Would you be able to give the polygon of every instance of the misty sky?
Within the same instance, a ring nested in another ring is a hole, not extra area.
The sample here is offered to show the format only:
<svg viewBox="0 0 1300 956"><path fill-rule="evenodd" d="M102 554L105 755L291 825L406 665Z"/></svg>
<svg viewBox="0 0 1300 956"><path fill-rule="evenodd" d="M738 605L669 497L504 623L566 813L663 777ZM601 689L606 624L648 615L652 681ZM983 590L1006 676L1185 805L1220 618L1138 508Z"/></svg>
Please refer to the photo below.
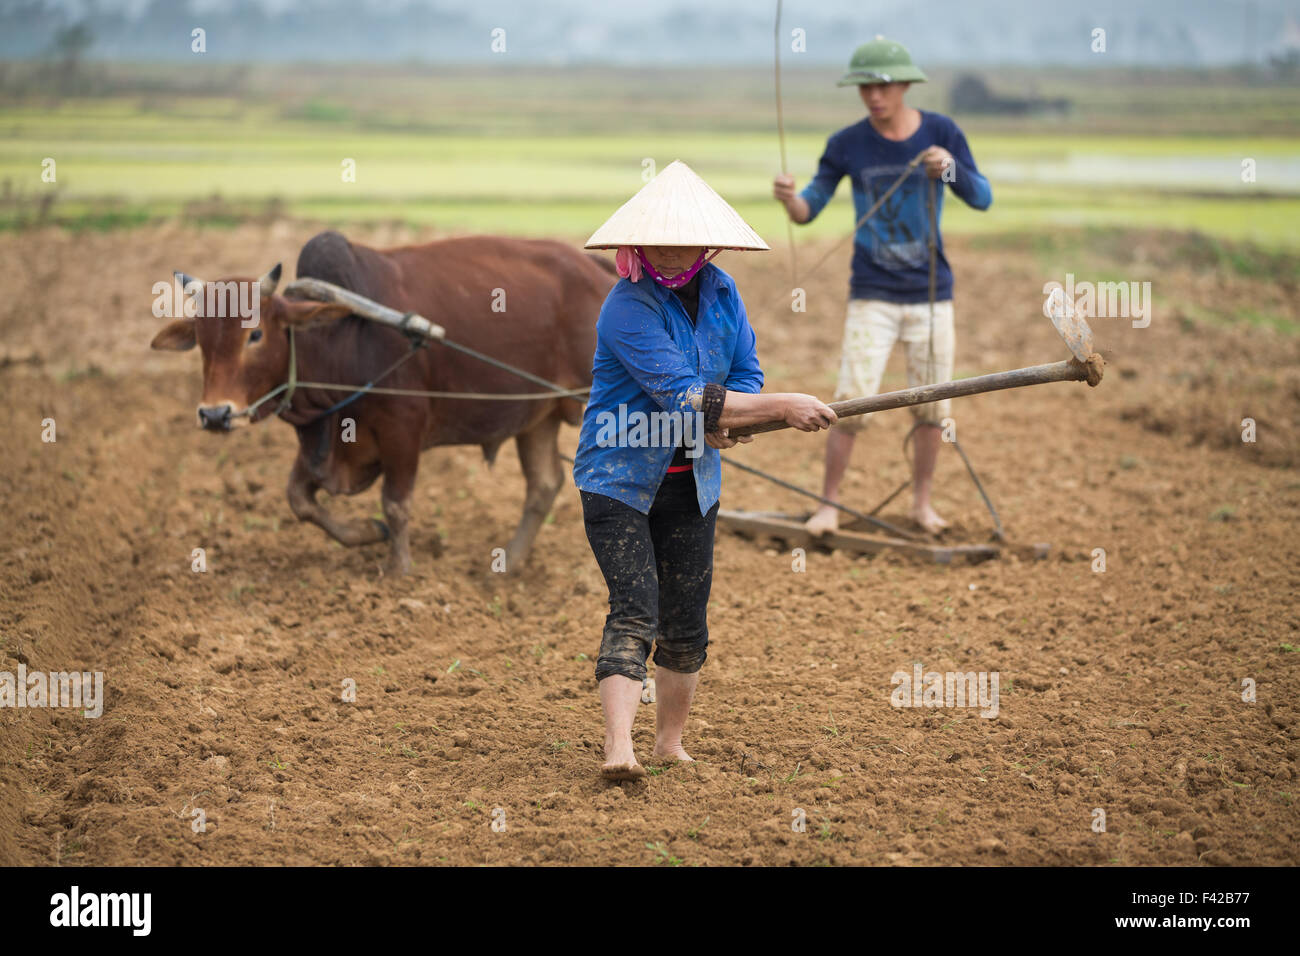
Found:
<svg viewBox="0 0 1300 956"><path fill-rule="evenodd" d="M33 57L48 52L55 30L90 13L96 41L90 56L107 59L172 60L188 56L188 30L199 25L209 32L209 59L227 61L293 60L475 62L490 58L489 35L494 26L506 29L510 59L525 63L687 63L714 64L767 62L771 55L775 0L665 0L637 3L607 0L131 0L0 0L0 57ZM1082 66L1100 63L1090 45L1093 29L1107 30L1107 62L1164 66L1219 66L1262 59L1300 45L1300 0L874 0L788 0L784 4L783 35L798 27L806 30L807 48L792 64L844 63L854 46L880 32L906 43L920 62L936 65L1051 64Z"/></svg>

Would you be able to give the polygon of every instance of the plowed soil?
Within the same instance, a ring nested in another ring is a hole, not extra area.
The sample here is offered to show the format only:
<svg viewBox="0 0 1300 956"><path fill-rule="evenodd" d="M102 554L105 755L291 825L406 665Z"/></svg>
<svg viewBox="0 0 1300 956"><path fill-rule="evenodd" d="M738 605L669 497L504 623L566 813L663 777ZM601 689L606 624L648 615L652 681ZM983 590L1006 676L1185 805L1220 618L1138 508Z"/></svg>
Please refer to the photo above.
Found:
<svg viewBox="0 0 1300 956"><path fill-rule="evenodd" d="M0 864L1293 864L1300 862L1298 680L1300 338L1268 325L1203 320L1241 310L1299 320L1293 261L1269 275L1245 275L1186 237L1142 234L1045 250L1027 240L953 241L960 376L1066 358L1041 309L1043 283L1068 272L1153 281L1156 302L1149 329L1119 318L1092 321L1109 368L1099 388L1066 383L957 400L958 434L1016 543L1050 542L1050 556L940 565L886 554L872 558L813 551L800 574L789 550L719 532L709 654L685 743L699 762L659 768L638 784L607 785L598 778L603 729L592 672L606 601L572 486L562 491L527 570L494 575L490 552L508 539L522 505L523 481L509 448L489 470L476 447L426 452L416 498L413 577L383 578L383 546L347 551L292 517L282 492L296 447L292 429L276 420L223 437L197 430L198 353L150 353L152 284L179 268L202 276L258 275L279 259L291 266L313 227L281 223L199 232L177 225L106 234L47 231L0 235L0 428L0 671L102 670L108 703L98 720L54 709L0 709ZM848 255L843 249L808 283L808 314L790 314L784 254L723 256L749 306L771 389L831 393L843 317ZM891 674L924 670L998 672L1002 697L996 719L969 708L893 708ZM859 441L847 501L869 509L908 475L899 447L911 416L883 412ZM811 488L819 483L824 439L784 430L727 453ZM990 522L955 453L941 454L936 507L956 525L949 541L985 542ZM723 507L800 512L806 504L750 475L725 472ZM329 505L359 517L377 510L376 489ZM416 238L396 228L367 228L352 236L382 246ZM636 734L642 760L649 760L654 708L643 707ZM42 419L56 419L57 443L41 442ZM192 549L206 549L207 573L191 571ZM1258 440L1243 443L1241 419L1250 417ZM882 516L905 523L901 497ZM902 385L897 354L885 388Z"/></svg>

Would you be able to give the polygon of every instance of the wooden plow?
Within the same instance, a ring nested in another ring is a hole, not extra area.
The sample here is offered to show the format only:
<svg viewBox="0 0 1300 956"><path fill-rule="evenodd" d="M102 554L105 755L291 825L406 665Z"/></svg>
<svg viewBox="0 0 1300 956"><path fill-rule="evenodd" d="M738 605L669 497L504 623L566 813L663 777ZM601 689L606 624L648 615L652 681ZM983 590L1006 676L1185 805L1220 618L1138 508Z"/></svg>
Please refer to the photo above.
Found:
<svg viewBox="0 0 1300 956"><path fill-rule="evenodd" d="M999 529L990 543L961 545L937 542L893 528L894 534L869 533L861 528L868 525L891 527L873 516L840 507L855 518L846 528L816 536L804 528L806 517L775 512L719 509L718 522L722 527L749 538L792 547L842 549L860 554L872 554L888 550L944 565L959 560L978 562L1011 552L1024 560L1046 559L1051 547L1047 544L1017 545L1006 542ZM974 394L1060 381L1082 381L1094 388L1103 378L1104 362L1094 349L1093 335L1083 316L1075 312L1072 304L1057 290L1050 301L1052 323L1071 352L1071 357L1060 362L912 388L833 403L829 406L841 417L922 404ZM783 420L730 429L731 436L768 432L789 427ZM821 502L826 499L764 474L766 478Z"/></svg>

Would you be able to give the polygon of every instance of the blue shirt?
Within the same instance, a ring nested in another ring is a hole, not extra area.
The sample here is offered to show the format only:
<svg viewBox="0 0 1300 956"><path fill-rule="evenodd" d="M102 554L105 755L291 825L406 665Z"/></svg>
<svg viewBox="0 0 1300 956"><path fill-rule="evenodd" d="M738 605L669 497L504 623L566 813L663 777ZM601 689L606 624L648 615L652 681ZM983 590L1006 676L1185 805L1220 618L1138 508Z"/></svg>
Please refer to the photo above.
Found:
<svg viewBox="0 0 1300 956"><path fill-rule="evenodd" d="M985 210L992 202L991 186L979 172L962 131L949 117L921 110L921 126L904 142L886 139L865 119L830 136L816 175L800 194L809 204L811 222L832 198L842 177L850 177L856 223L892 184L916 154L935 144L951 152L956 164L951 184L936 179L936 224L940 222L946 184L973 209ZM872 217L856 232L852 264L851 297L912 304L928 301L929 254L927 243L929 220L926 208L926 172L920 164ZM952 276L940 234L937 238L936 301L952 298Z"/></svg>
<svg viewBox="0 0 1300 956"><path fill-rule="evenodd" d="M702 515L720 499L720 453L703 442L702 415L692 407L708 383L721 384L730 391L758 393L765 381L755 353L755 336L732 277L710 262L699 272L699 307L694 324L675 293L646 276L636 283L621 278L608 295L598 317L592 388L584 416L572 475L579 490L603 494L647 515L679 443L674 437L685 438Z"/></svg>

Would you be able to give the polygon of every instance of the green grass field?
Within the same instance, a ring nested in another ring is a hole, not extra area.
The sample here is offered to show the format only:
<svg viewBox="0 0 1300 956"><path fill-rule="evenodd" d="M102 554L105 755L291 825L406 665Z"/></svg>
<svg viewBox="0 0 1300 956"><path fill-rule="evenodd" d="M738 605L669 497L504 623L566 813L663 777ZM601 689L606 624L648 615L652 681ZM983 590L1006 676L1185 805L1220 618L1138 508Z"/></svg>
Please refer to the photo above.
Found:
<svg viewBox="0 0 1300 956"><path fill-rule="evenodd" d="M335 224L393 219L450 230L582 237L641 185L645 160L660 168L678 157L699 171L774 244L784 243L783 213L768 197L779 160L769 73L658 77L656 97L644 97L644 83L612 70L539 71L510 77L482 72L327 71L302 67L212 75L196 88L168 91L161 68L114 73L106 96L58 102L10 90L0 97L0 228L38 217L42 196L55 195L43 216L73 227L125 225L173 215L217 224L273 211ZM1206 84L1201 92L1171 79L1125 84L1081 74L1072 84L1059 76L1044 93L1076 97L1077 108L1065 118L958 118L996 195L992 210L977 214L956 201L946 204L945 229L952 233L997 233L1085 225L1188 229L1283 249L1300 245L1300 108L1300 91ZM786 85L789 167L802 184L813 171L827 134L863 116L853 90L838 90L817 73L795 72ZM839 236L851 226L850 190L842 183L833 207L799 236ZM1233 118L1231 134L1202 129L1212 111L1195 107L1208 99ZM916 105L946 110L943 83L914 88ZM1256 161L1256 183L1242 183L1241 164L1246 157ZM57 182L41 182L42 160L55 159ZM343 180L344 160L355 160L356 182ZM1245 133L1242 116L1253 118L1262 135Z"/></svg>

